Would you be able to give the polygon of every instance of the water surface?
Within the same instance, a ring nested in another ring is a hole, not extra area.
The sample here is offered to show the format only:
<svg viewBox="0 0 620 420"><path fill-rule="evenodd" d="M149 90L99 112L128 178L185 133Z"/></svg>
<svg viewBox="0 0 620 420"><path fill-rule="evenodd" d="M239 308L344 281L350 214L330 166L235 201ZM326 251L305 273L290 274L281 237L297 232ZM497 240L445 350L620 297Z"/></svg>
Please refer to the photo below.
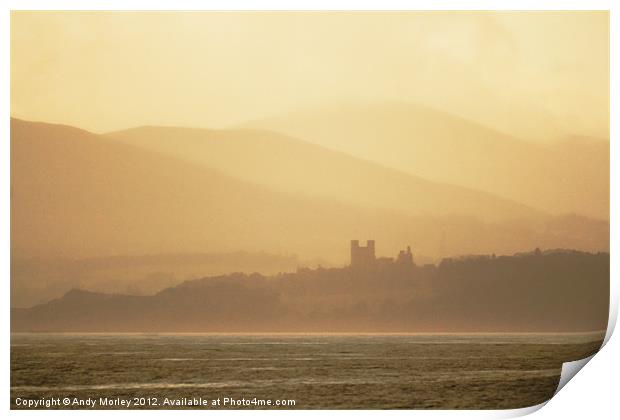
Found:
<svg viewBox="0 0 620 420"><path fill-rule="evenodd" d="M163 399L200 398L211 400L219 398L278 400L295 400L295 405L287 404L289 408L518 408L540 403L550 398L557 387L562 363L583 358L595 352L601 345L603 333L584 334L444 334L386 335L316 335L102 334L11 334L11 406L16 409L15 398L152 398L158 405L129 408L162 408ZM258 408L251 405L242 408Z"/></svg>

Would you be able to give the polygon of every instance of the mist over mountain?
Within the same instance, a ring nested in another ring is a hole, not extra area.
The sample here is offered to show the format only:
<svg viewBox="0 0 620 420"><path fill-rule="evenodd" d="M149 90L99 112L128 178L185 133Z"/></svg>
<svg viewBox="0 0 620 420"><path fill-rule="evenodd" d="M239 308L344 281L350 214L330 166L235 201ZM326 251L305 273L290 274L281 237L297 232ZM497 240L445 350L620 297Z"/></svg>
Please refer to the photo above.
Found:
<svg viewBox="0 0 620 420"><path fill-rule="evenodd" d="M334 106L295 112L248 123L243 127L273 130L392 167L433 181L463 186L489 192L553 214L576 213L605 220L609 220L609 140L579 136L552 137L546 142L529 142L449 113L412 103L398 102L387 102L375 104Z"/></svg>
<svg viewBox="0 0 620 420"><path fill-rule="evenodd" d="M525 331L556 332L605 330L607 324L609 297L609 253L590 254L571 251L542 252L512 256L482 256L445 260L439 265L418 266L379 260L375 266L359 269L355 266L327 269L301 269L296 272L272 276L235 274L188 281L150 296L113 295L72 290L59 299L28 309L12 309L11 331L136 332L292 332L296 331L335 332L425 332Z"/></svg>
<svg viewBox="0 0 620 420"><path fill-rule="evenodd" d="M479 253L511 253L532 248L573 248L594 251L609 249L608 223L578 216L549 217L527 207L475 191L433 183L303 143L288 147L282 136L276 136L277 150L283 151L273 159L249 158L259 147L237 157L243 162L255 161L258 167L247 171L253 175L270 162L278 169L299 166L303 170L290 172L290 189L269 184L268 175L257 176L254 182L232 176L218 168L128 144L71 127L13 120L11 124L11 248L13 257L54 257L77 258L171 253L261 251L285 255L298 254L304 259L321 258L335 264L346 262L348 251L344 246L351 238L374 238L390 253L409 243L419 255L440 256ZM376 175L380 180L368 186L368 195L379 199L365 201L358 192L350 194L347 182L356 176L371 182L363 170ZM326 182L334 175L334 180L325 185L326 194L310 194L305 189L320 188L303 171L310 170ZM482 218L490 208L499 210L505 221L487 221ZM408 207L414 207L417 200L425 211L406 211L404 205L396 208L399 194ZM173 134L196 133L202 136L204 131L172 130ZM333 196L337 188L343 188L344 200ZM213 161L226 160L223 155L214 153ZM306 156L317 167L302 164ZM346 182L339 181L337 174L348 177ZM401 181L398 185L380 181ZM234 168L243 168L244 164L230 165Z"/></svg>
<svg viewBox="0 0 620 420"><path fill-rule="evenodd" d="M413 215L435 216L458 215L474 215L482 221L496 222L518 219L533 219L542 217L543 213L518 203L472 189L434 182L366 160L354 157L271 131L257 130L212 130L169 127L141 127L108 134L110 138L213 168L234 177L263 185L276 190L311 197L323 197L367 208L397 210Z"/></svg>

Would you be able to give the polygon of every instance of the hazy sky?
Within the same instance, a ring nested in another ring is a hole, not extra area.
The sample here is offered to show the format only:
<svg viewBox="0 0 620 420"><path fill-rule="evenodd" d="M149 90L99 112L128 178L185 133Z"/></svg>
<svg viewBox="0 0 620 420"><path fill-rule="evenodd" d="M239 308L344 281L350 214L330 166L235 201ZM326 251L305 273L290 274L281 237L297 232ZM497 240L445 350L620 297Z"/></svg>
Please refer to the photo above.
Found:
<svg viewBox="0 0 620 420"><path fill-rule="evenodd" d="M551 138L567 133L608 137L609 111L609 28L607 12L381 12L302 13L264 12L13 12L11 20L11 113L19 118L69 124L100 132L147 124L222 127L290 111L341 103L374 102L396 100L417 102L446 110L531 139Z"/></svg>

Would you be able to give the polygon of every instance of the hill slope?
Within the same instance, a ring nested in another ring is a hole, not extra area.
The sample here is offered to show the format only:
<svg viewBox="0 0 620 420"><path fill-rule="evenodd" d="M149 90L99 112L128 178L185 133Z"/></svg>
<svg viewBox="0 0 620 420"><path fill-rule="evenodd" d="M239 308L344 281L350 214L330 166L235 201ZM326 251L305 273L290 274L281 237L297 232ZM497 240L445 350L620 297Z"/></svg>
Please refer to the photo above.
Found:
<svg viewBox="0 0 620 420"><path fill-rule="evenodd" d="M318 200L305 200L232 178L214 170L117 142L71 127L11 120L12 250L16 256L54 256L77 257L175 252L280 249L287 251L301 250L311 254L319 253L327 238L343 234L357 222L348 223L352 212L350 207ZM306 238L310 231L316 232L311 246Z"/></svg>
<svg viewBox="0 0 620 420"><path fill-rule="evenodd" d="M433 182L365 160L357 158L274 132L257 130L213 130L167 127L142 127L108 134L111 138L217 169L232 176L270 187L281 191L315 197L325 197L359 206L397 210L408 214L440 216L459 214L475 216L485 221L503 221L515 219L540 219L543 213L512 201L471 189Z"/></svg>
<svg viewBox="0 0 620 420"><path fill-rule="evenodd" d="M248 128L270 129L378 162L434 181L464 186L496 194L554 214L573 213L609 220L609 141L602 139L575 137L568 137L549 144L530 143L447 113L410 103L384 103L364 106L351 106L293 113L246 124Z"/></svg>
<svg viewBox="0 0 620 420"><path fill-rule="evenodd" d="M296 253L305 259L319 257L338 263L347 261L349 239L375 238L379 254L392 255L407 244L413 245L416 255L446 255L476 253L510 253L536 247L605 250L609 247L608 224L578 217L542 219L531 221L486 223L471 215L417 215L412 212L355 205L330 198L284 192L235 178L204 166L125 144L71 127L11 120L11 248L13 257L55 257L78 258L102 256L196 252L265 251L282 254ZM453 203L457 200L446 189L443 198ZM435 204L441 214L442 205L440 201Z"/></svg>

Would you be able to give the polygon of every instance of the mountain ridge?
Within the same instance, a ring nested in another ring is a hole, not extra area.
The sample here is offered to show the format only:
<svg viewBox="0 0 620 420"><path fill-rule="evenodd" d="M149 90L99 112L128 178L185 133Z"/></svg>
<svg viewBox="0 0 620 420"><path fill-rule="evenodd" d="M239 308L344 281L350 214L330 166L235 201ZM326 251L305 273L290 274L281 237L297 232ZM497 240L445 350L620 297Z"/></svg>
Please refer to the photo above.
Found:
<svg viewBox="0 0 620 420"><path fill-rule="evenodd" d="M570 247L588 250L605 250L609 247L608 224L585 218L562 219L556 217L504 222L484 222L477 214L453 213L441 207L441 201L427 202L428 209L440 211L427 214L417 214L396 208L389 210L339 201L329 197L310 197L292 192L278 191L258 183L239 179L212 168L121 142L71 127L11 120L11 204L12 254L19 257L48 256L79 258L112 255L239 251L301 254L305 259L322 258L338 263L347 259L347 250L341 245L353 238L373 238L385 249L399 249L411 243L418 253L429 256L494 252L512 252L521 249ZM392 201L408 195L413 204L418 197L402 186L395 190L392 184L375 183L370 186L362 182L357 186L390 195ZM467 203L450 198L457 211ZM352 178L359 178L354 165L347 174ZM298 167L296 158L285 164ZM319 153L313 160L320 163L323 155ZM348 181L337 180L342 185L348 186ZM322 166L314 172L325 172Z"/></svg>
<svg viewBox="0 0 620 420"><path fill-rule="evenodd" d="M470 187L496 194L553 214L573 212L609 221L609 140L588 138L579 144L567 140L585 137L577 135L553 138L546 142L532 142L450 113L415 103L393 101L377 103L354 104L301 110L240 124L241 127L270 129L342 151L357 157L367 158L434 181Z"/></svg>
<svg viewBox="0 0 620 420"><path fill-rule="evenodd" d="M454 209L451 213L461 213L474 214L486 220L498 220L514 218L543 216L543 212L506 198L472 188L431 181L368 159L363 159L297 138L293 138L270 130L211 130L177 127L146 126L113 133L105 136L127 143L205 165L244 180L250 180L281 191L299 193L315 196L323 195L332 199L338 199L355 204L388 208L417 213L441 214L447 206ZM442 197L459 195L452 203ZM485 204L471 205L476 199ZM320 168L321 177L317 177L314 172ZM420 204L429 200L427 196L432 196L430 204Z"/></svg>

